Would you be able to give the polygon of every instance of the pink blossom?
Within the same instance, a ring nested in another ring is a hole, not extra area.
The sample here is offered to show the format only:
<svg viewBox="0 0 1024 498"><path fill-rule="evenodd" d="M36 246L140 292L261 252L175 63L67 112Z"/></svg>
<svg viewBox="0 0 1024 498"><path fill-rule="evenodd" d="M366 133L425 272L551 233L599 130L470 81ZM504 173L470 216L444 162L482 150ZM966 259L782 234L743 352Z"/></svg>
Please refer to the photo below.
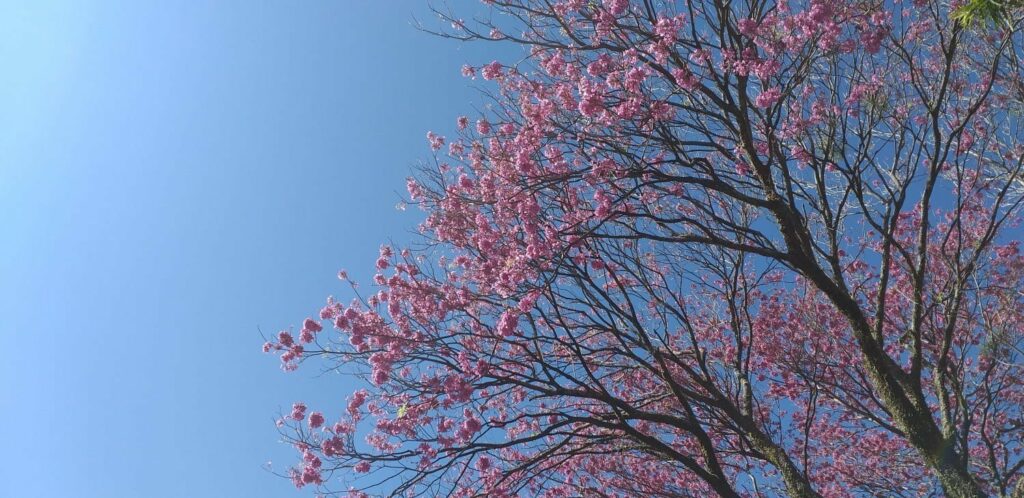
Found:
<svg viewBox="0 0 1024 498"><path fill-rule="evenodd" d="M604 104L602 96L594 91L589 89L583 92L578 108L581 114L587 117L596 117L604 112Z"/></svg>
<svg viewBox="0 0 1024 498"><path fill-rule="evenodd" d="M610 72L614 69L614 60L610 55L601 53L594 61L587 65L587 72L592 76L602 76Z"/></svg>
<svg viewBox="0 0 1024 498"><path fill-rule="evenodd" d="M291 334L285 331L278 332L278 342L284 347L289 347L295 343Z"/></svg>
<svg viewBox="0 0 1024 498"><path fill-rule="evenodd" d="M445 138L432 132L427 132L427 138L429 143L432 150L437 151L443 146L445 142Z"/></svg>
<svg viewBox="0 0 1024 498"><path fill-rule="evenodd" d="M491 466L491 461L489 457L485 456L481 456L477 461L477 469L481 471L487 471Z"/></svg>
<svg viewBox="0 0 1024 498"><path fill-rule="evenodd" d="M503 69L501 64L497 61L494 61L484 66L481 73L485 80L492 80L500 78L503 76Z"/></svg>
<svg viewBox="0 0 1024 498"><path fill-rule="evenodd" d="M605 218L610 214L612 206L612 200L610 195L603 189L597 189L594 193L594 199L595 205L594 216L598 218Z"/></svg>
<svg viewBox="0 0 1024 498"><path fill-rule="evenodd" d="M629 0L603 0L603 4L608 10L611 14L617 16L621 15L628 9L629 5Z"/></svg>
<svg viewBox="0 0 1024 498"><path fill-rule="evenodd" d="M295 420L300 421L305 418L306 405L300 402L298 402L293 404L292 411L290 417Z"/></svg>
<svg viewBox="0 0 1024 498"><path fill-rule="evenodd" d="M752 38L757 36L758 27L758 23L754 20L750 19L742 19L737 22L737 26L740 33Z"/></svg>
<svg viewBox="0 0 1024 498"><path fill-rule="evenodd" d="M685 15L679 15L671 18L660 17L655 24L654 31L662 43L671 44L677 40L678 32L682 27L685 21Z"/></svg>
<svg viewBox="0 0 1024 498"><path fill-rule="evenodd" d="M674 69L673 72L673 77L677 85L678 85L685 90L691 91L695 89L699 86L699 81L686 67Z"/></svg>
<svg viewBox="0 0 1024 498"><path fill-rule="evenodd" d="M311 318L306 318L303 323L303 329L309 330L314 333L322 331L322 326L317 322Z"/></svg>
<svg viewBox="0 0 1024 498"><path fill-rule="evenodd" d="M553 55L542 62L542 66L549 75L554 76L563 76L565 72L566 62L560 51L556 51Z"/></svg>
<svg viewBox="0 0 1024 498"><path fill-rule="evenodd" d="M509 310L503 313L500 318L497 329L499 333L502 337L509 337L515 334L516 329L518 325L519 318L518 314Z"/></svg>
<svg viewBox="0 0 1024 498"><path fill-rule="evenodd" d="M323 414L319 412L312 412L309 416L308 422L310 427L314 429L321 427L325 421Z"/></svg>
<svg viewBox="0 0 1024 498"><path fill-rule="evenodd" d="M781 97L781 90L777 87L773 87L759 94L755 99L755 106L762 108L766 108L771 106L777 102Z"/></svg>
<svg viewBox="0 0 1024 498"><path fill-rule="evenodd" d="M347 409L348 413L353 416L357 415L361 406L365 403L368 394L366 390L359 390L353 393L348 404Z"/></svg>

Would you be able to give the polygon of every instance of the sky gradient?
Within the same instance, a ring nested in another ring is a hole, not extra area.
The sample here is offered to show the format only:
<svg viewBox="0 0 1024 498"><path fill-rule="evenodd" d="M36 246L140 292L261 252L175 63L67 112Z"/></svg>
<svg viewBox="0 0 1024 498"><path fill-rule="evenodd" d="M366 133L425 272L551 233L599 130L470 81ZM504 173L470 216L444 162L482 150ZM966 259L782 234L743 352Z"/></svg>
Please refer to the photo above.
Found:
<svg viewBox="0 0 1024 498"><path fill-rule="evenodd" d="M280 471L295 461L295 452L278 443L273 417L297 400L341 409L354 381L338 376L317 377L315 368L281 373L276 357L260 353L261 333L273 334L316 312L329 293L348 298L334 274L343 267L365 281L382 241L404 239L420 218L420 213L395 209L412 166L429 155L425 131L451 132L458 114L471 114L477 93L459 73L462 63L490 62L494 48L432 38L409 25L414 16L429 20L424 2L396 2L383 9L378 2L10 2L0 2L0 339L6 351L0 366L0 497L263 497L310 496L260 468L269 460Z"/></svg>

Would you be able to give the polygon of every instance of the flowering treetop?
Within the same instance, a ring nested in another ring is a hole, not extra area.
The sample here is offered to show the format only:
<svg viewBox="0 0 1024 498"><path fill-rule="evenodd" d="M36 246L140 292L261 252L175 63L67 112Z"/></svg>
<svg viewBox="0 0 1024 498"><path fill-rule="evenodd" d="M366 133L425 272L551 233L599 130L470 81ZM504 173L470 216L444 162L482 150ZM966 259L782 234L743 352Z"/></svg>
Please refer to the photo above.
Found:
<svg viewBox="0 0 1024 498"><path fill-rule="evenodd" d="M457 117L457 136L427 135L436 163L408 181L409 199L427 212L418 249L381 248L371 293L346 302L332 300L294 336L284 331L264 349L279 352L286 371L315 356L329 368L354 368L369 381L342 406L309 413L301 402L281 421L283 432L303 456L290 475L298 486L312 485L329 494L596 497L665 496L1024 496L1024 257L1019 246L1019 209L1022 199L1024 82L1020 6L1007 5L996 18L968 24L954 1L558 1L486 1L494 15L471 21L437 10L452 27L443 37L520 44L528 51L526 59L465 66L463 74L488 81L492 106L482 115Z"/></svg>

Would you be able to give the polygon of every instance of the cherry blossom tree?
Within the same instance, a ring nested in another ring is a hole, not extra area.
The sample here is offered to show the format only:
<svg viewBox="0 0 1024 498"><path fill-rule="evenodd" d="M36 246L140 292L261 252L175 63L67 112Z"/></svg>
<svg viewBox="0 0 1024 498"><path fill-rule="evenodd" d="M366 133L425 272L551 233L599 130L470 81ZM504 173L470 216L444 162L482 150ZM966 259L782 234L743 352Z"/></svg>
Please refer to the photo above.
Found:
<svg viewBox="0 0 1024 498"><path fill-rule="evenodd" d="M286 371L302 366L354 372L367 382L346 401L311 413L301 402L280 420L281 431L302 456L290 474L295 484L337 495L619 497L821 497L876 496L1024 497L1024 258L1020 246L1020 207L1024 194L1024 77L1020 2L999 4L972 18L979 5L935 0L703 0L677 1L492 0L487 16L471 20L437 7L449 39L521 45L523 58L464 67L466 77L483 79L489 104L481 114L458 118L452 135L427 134L435 160L408 181L409 201L425 211L420 242L406 249L382 246L371 286L351 287L352 301L329 299L316 318L305 319L298 337L283 331L264 350L279 354Z"/></svg>

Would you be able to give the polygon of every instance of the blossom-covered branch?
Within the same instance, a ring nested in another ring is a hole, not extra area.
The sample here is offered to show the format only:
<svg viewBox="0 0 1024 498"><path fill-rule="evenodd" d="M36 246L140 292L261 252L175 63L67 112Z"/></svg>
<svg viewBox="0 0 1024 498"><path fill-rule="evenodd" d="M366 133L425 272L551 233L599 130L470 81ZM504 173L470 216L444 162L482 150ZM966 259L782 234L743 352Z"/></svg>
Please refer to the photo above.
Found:
<svg viewBox="0 0 1024 498"><path fill-rule="evenodd" d="M488 0L489 17L467 21L444 9L435 10L452 29L437 34L457 39L522 45L526 59L465 66L463 73L490 84L492 106L482 115L456 119L457 135L427 134L437 161L408 181L409 200L425 211L422 246L403 250L381 247L372 294L344 303L330 299L316 319L307 319L298 338L285 331L264 349L279 352L287 370L315 357L329 368L356 368L368 381L342 412L307 414L303 404L282 420L283 431L304 456L291 475L297 485L348 495L609 497L668 496L1024 496L1024 257L1019 246L1024 163L1021 8L1008 6L996 22L964 22L954 1L675 1Z"/></svg>

